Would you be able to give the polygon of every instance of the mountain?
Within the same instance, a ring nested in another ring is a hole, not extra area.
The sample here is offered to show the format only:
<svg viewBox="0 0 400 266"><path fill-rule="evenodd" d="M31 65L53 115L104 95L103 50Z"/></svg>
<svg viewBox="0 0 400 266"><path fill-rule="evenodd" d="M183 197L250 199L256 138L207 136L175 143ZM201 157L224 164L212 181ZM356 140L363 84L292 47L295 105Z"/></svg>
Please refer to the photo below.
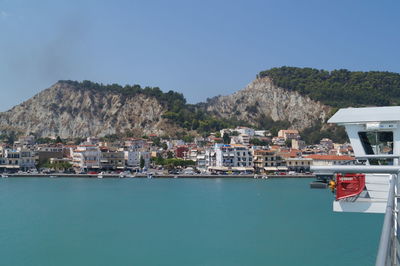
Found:
<svg viewBox="0 0 400 266"><path fill-rule="evenodd" d="M101 136L136 131L137 134L148 133L160 134L179 129L161 117L168 109L157 97L139 93L128 95L111 89L103 90L90 87L91 83L86 82L86 86L80 83L60 81L21 104L14 107L10 110L0 114L0 131L14 131L26 134L33 133L40 137L59 136L63 138L95 136Z"/></svg>
<svg viewBox="0 0 400 266"><path fill-rule="evenodd" d="M377 105L400 105L400 74L387 72L354 72L346 70L327 71L309 68L281 67L260 72L255 79L245 88L230 95L214 97L202 103L188 105L183 95L174 91L163 92L158 88L135 86L105 85L92 82L60 81L21 104L6 112L0 113L0 133L34 134L40 137L57 136L64 138L71 138L92 136L121 135L139 136L152 133L160 135L179 136L204 134L224 128L245 125L268 129L295 128L302 130L304 139L313 143L321 137L343 138L344 134L336 128L326 126L325 121L340 107Z"/></svg>
<svg viewBox="0 0 400 266"><path fill-rule="evenodd" d="M312 99L306 95L302 95L296 91L292 91L276 86L271 78L267 77L259 77L248 85L247 87L237 92L227 96L220 96L209 99L205 105L207 111L218 117L227 118L234 117L239 120L245 121L254 125L263 126L265 122L272 119L274 121L287 121L290 127L302 130L313 125L317 120L324 121L330 113L332 108Z"/></svg>

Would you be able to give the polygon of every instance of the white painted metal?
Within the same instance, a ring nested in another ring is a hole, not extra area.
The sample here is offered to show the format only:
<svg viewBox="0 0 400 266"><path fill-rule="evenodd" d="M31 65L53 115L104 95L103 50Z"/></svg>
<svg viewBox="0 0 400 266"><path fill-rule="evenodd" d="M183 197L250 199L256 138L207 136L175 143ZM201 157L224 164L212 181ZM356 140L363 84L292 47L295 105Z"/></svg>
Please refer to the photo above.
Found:
<svg viewBox="0 0 400 266"><path fill-rule="evenodd" d="M388 107L375 107L353 108L345 108L341 109L327 121L330 123L336 123L340 124L347 123L361 123L365 124L367 122L387 122L400 121L400 106L392 106Z"/></svg>

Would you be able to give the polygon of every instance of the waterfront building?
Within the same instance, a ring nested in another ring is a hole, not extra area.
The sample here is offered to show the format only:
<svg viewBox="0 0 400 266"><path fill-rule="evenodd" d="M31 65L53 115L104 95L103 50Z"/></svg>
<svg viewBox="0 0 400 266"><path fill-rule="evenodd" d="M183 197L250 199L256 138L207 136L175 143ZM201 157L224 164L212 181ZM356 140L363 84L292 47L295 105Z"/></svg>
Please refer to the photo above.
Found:
<svg viewBox="0 0 400 266"><path fill-rule="evenodd" d="M100 149L101 153L100 162L100 168L105 170L109 170L124 169L125 167L125 161L124 152L122 151L114 151L109 149L105 147L101 147Z"/></svg>
<svg viewBox="0 0 400 266"><path fill-rule="evenodd" d="M75 169L84 170L95 170L100 169L100 163L101 153L99 148L95 145L79 145L73 154L73 166Z"/></svg>
<svg viewBox="0 0 400 266"><path fill-rule="evenodd" d="M140 159L143 158L145 163L145 167L148 168L150 164L150 160L151 154L149 151L127 150L125 150L124 152L123 150L124 156L124 160L127 167L132 168L139 168L140 166ZM156 153L155 156L153 157L156 157Z"/></svg>
<svg viewBox="0 0 400 266"><path fill-rule="evenodd" d="M306 158L296 157L294 158L285 158L285 164L289 171L302 172L306 172L310 171L310 166L312 165L313 161L313 159L311 158Z"/></svg>
<svg viewBox="0 0 400 266"><path fill-rule="evenodd" d="M254 168L257 173L271 172L279 171L278 167L282 166L282 161L281 157L277 154L277 152L270 150L253 150L253 158Z"/></svg>
<svg viewBox="0 0 400 266"><path fill-rule="evenodd" d="M247 146L241 145L233 145L219 144L215 144L216 166L219 167L253 167L253 157L250 151Z"/></svg>
<svg viewBox="0 0 400 266"><path fill-rule="evenodd" d="M312 159L312 165L315 166L328 166L335 165L354 164L355 162L355 158L350 156L332 155L330 155L312 154L304 157Z"/></svg>
<svg viewBox="0 0 400 266"><path fill-rule="evenodd" d="M63 159L63 147L60 145L39 145L36 149L37 161L38 159L38 164L41 165L50 161L51 158Z"/></svg>
<svg viewBox="0 0 400 266"><path fill-rule="evenodd" d="M213 145L213 147L209 147L209 148L205 150L205 164L206 168L213 167L217 166L216 165L216 153L214 147Z"/></svg>
<svg viewBox="0 0 400 266"><path fill-rule="evenodd" d="M196 167L201 170L205 171L207 167L206 156L204 150L203 152L198 154L197 157L196 163Z"/></svg>
<svg viewBox="0 0 400 266"><path fill-rule="evenodd" d="M26 171L27 170L35 168L36 163L36 159L35 154L33 151L26 149L18 149L16 150L7 148L1 150L0 159L0 167L3 171L22 170Z"/></svg>

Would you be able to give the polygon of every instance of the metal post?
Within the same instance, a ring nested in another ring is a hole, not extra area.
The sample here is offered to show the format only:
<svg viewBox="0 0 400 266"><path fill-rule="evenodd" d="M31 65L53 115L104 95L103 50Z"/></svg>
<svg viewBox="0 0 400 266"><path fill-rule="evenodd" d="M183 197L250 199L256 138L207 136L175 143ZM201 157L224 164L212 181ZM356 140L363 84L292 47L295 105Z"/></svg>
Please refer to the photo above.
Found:
<svg viewBox="0 0 400 266"><path fill-rule="evenodd" d="M385 266L388 258L388 254L391 254L390 245L392 241L392 237L391 230L393 229L392 224L393 220L393 210L395 185L395 178L393 174L390 184L389 192L386 210L380 240L376 262L376 266Z"/></svg>
<svg viewBox="0 0 400 266"><path fill-rule="evenodd" d="M398 192L397 194L398 188L398 174L394 174L393 176L394 182L394 195L393 199L388 198L388 200L392 200L393 202L394 207L393 210L393 228L392 247L393 251L392 256L392 265L397 265L397 215L398 211L397 204L397 198Z"/></svg>

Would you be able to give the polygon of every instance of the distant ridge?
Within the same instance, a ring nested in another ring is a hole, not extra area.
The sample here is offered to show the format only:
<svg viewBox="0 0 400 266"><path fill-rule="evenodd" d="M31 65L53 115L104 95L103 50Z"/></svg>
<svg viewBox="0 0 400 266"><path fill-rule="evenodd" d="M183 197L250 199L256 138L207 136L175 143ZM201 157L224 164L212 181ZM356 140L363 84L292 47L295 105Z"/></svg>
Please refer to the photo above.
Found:
<svg viewBox="0 0 400 266"><path fill-rule="evenodd" d="M327 71L309 68L281 67L260 72L256 79L245 88L230 95L214 97L206 102L195 104L187 104L183 95L173 91L163 92L159 88L143 87L138 85L128 86L121 86L117 84L105 85L87 81L60 81L21 104L14 107L6 112L0 113L0 131L6 134L13 132L19 134L27 134L32 133L40 137L57 136L64 138L72 138L94 136L119 135L140 136L144 134L152 134L181 137L186 135L207 134L225 127L242 125L275 130L281 128L296 128L302 130L306 138L317 131L319 136L338 137L336 129L323 126L324 123L338 107L382 105L400 105L400 74L387 72L353 72L346 70Z"/></svg>

